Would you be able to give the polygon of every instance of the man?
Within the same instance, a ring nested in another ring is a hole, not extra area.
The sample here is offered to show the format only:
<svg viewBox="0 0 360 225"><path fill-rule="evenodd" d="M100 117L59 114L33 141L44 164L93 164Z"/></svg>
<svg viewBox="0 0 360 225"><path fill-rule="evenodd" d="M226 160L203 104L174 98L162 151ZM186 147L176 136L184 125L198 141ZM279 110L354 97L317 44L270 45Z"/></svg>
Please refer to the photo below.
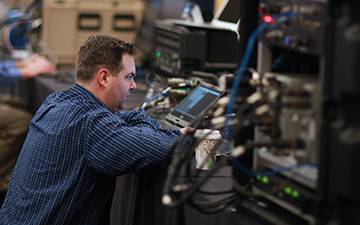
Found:
<svg viewBox="0 0 360 225"><path fill-rule="evenodd" d="M75 82L70 89L51 94L41 106L31 122L29 132L12 175L7 195L0 212L0 218L1 224L95 224L108 224L111 205L117 176L136 171L150 164L156 164L160 163L173 143L185 130L169 130L161 129L159 123L140 111L118 111L124 108L132 90L137 87L133 79L135 75L135 67L134 58L137 51L133 45L105 35L96 35L88 38L80 48L77 57Z"/></svg>
<svg viewBox="0 0 360 225"><path fill-rule="evenodd" d="M6 192L11 173L19 154L29 128L29 123L33 116L23 107L23 99L13 96L2 94L0 96L0 192L2 193ZM4 61L0 62L0 86L8 87L22 80L28 79L44 73L53 73L56 71L55 66L45 58L34 53L28 60L14 61Z"/></svg>

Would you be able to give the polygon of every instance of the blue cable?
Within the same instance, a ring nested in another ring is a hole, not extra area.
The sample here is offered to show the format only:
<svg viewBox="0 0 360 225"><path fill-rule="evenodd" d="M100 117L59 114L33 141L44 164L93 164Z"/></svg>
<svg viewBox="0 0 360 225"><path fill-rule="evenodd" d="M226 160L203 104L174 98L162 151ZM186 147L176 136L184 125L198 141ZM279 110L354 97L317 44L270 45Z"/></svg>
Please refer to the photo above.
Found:
<svg viewBox="0 0 360 225"><path fill-rule="evenodd" d="M289 19L293 17L298 15L298 13L286 12L284 13L273 15L273 19L279 19L278 23L273 24L266 22L262 23L251 35L249 38L245 52L242 60L236 75L232 86L232 90L226 112L225 128L226 138L230 140L231 128L229 122L232 114L234 105L236 100L238 89L240 85L244 72L247 66L250 59L253 48L256 42L257 37L267 28L271 26L271 29L273 29L280 24L285 22Z"/></svg>
<svg viewBox="0 0 360 225"><path fill-rule="evenodd" d="M291 18L300 14L296 13L290 12L285 12L272 16L273 19L278 20L275 24L265 22L255 29L255 31L250 35L243 58L241 62L233 83L232 87L232 91L230 97L226 110L225 130L226 138L229 140L231 136L231 132L230 119L233 112L234 105L236 100L238 89L240 85L243 75L246 69L251 56L252 51L255 44L258 36L268 28L270 30L287 21ZM237 159L231 156L230 158L234 165L241 171L245 174L251 177L255 177L259 175L263 177L265 173L268 176L277 174L287 170L291 170L297 167L302 166L313 166L307 163L301 164L296 164L286 167L280 167L274 170L267 172L262 173L254 174L248 169L241 164Z"/></svg>
<svg viewBox="0 0 360 225"><path fill-rule="evenodd" d="M146 105L151 101L162 96L167 96L171 94L168 92L164 93L162 93L156 96L154 96L150 98L143 103L141 108L142 110L142 112L146 113L145 110Z"/></svg>
<svg viewBox="0 0 360 225"><path fill-rule="evenodd" d="M258 35L265 30L269 23L263 23L253 32L249 38L245 52L242 60L237 73L234 80L230 97L229 102L227 106L226 113L226 118L225 127L227 139L230 139L231 129L229 122L230 120L231 115L233 112L233 106L234 106L238 90L238 88L240 85L243 75L248 63L251 56L252 51Z"/></svg>
<svg viewBox="0 0 360 225"><path fill-rule="evenodd" d="M318 166L316 164L312 163L308 163L294 164L287 166L283 167L279 167L273 170L264 172L255 173L251 172L251 170L245 167L237 160L232 160L233 163L236 167L238 169L245 174L250 177L255 177L262 176L260 177L267 176L272 176L283 172L292 170L297 168L304 167L309 167L318 168Z"/></svg>

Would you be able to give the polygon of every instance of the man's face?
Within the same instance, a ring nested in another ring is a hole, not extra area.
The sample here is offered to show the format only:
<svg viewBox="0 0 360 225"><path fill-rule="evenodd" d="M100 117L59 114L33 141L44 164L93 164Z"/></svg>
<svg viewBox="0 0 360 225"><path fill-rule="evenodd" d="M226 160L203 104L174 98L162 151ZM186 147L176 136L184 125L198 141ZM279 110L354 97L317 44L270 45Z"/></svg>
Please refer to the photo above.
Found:
<svg viewBox="0 0 360 225"><path fill-rule="evenodd" d="M134 58L128 54L123 54L123 69L119 73L117 77L113 76L109 76L110 81L109 96L111 104L110 109L113 113L121 109L125 108L127 99L129 101L130 91L135 89L137 87L135 82L133 78L135 75L136 70L135 69L135 65Z"/></svg>

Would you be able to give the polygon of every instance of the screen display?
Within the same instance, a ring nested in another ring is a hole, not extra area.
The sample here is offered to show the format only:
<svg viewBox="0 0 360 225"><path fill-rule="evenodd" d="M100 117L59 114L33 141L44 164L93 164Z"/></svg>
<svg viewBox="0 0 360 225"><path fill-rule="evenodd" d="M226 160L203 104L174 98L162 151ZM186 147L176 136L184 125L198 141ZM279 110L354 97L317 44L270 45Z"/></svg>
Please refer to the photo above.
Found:
<svg viewBox="0 0 360 225"><path fill-rule="evenodd" d="M221 93L207 88L205 87L200 86L200 87L196 89L180 104L175 108L171 114L172 114L181 118L189 122L191 122L196 118L217 100Z"/></svg>

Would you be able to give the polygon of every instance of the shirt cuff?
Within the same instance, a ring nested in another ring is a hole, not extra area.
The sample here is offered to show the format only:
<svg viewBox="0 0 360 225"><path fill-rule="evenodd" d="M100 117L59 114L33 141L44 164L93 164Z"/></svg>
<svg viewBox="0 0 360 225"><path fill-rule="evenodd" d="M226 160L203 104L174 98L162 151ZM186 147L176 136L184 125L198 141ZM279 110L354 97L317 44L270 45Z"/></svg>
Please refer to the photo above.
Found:
<svg viewBox="0 0 360 225"><path fill-rule="evenodd" d="M21 72L18 68L14 67L9 68L7 69L8 73L5 76L13 78L20 78L18 79L22 78L22 76Z"/></svg>
<svg viewBox="0 0 360 225"><path fill-rule="evenodd" d="M22 76L21 72L16 66L16 62L12 61L5 61L0 64L0 72L3 77L12 78L22 78Z"/></svg>

